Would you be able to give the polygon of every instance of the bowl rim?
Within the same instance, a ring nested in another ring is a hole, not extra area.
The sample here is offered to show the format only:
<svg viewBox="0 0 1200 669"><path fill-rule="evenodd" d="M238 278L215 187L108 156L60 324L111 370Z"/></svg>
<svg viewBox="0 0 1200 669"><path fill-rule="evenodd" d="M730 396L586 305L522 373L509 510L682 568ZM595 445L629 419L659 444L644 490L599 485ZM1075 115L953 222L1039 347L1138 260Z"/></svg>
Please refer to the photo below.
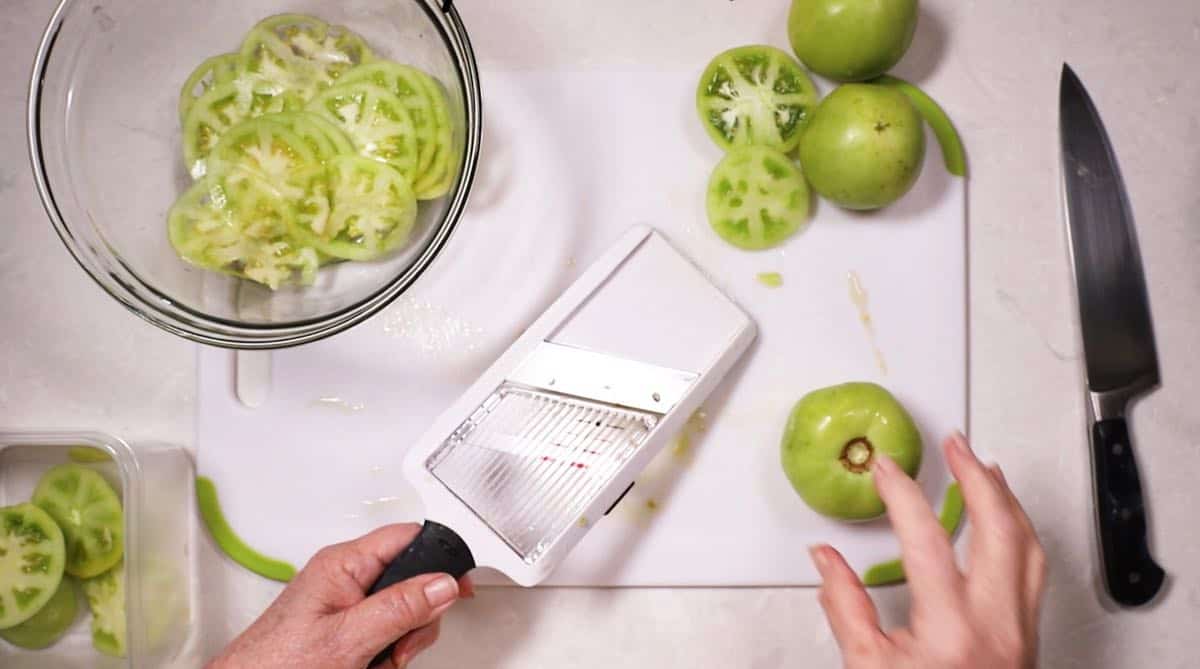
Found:
<svg viewBox="0 0 1200 669"><path fill-rule="evenodd" d="M146 282L114 253L115 262L127 276L121 276L86 254L59 207L47 173L42 138L41 110L45 73L60 31L69 11L83 0L60 0L39 42L28 88L26 114L27 146L37 192L44 209L61 241L79 266L107 294L138 317L166 331L195 342L224 348L254 350L284 348L312 342L344 331L380 312L410 288L444 249L462 217L474 180L482 137L482 98L478 67L470 39L452 0L413 0L430 19L451 56L464 99L465 132L464 155L455 187L451 192L446 211L421 253L404 269L366 297L321 317L275 323L246 323L207 314L183 304Z"/></svg>

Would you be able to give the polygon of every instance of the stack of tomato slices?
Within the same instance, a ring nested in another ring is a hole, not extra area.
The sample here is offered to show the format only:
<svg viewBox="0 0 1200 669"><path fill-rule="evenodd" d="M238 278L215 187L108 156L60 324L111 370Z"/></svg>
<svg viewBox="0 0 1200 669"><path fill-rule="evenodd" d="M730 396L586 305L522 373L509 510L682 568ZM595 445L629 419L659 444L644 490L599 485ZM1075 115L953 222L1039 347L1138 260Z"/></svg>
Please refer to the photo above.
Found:
<svg viewBox="0 0 1200 669"><path fill-rule="evenodd" d="M288 13L263 19L247 34L239 51L210 58L192 72L178 99L186 166L195 183L176 201L167 218L170 241L182 258L198 266L264 284L274 290L284 284L312 284L320 266L335 261L373 261L403 246L412 235L420 200L432 200L447 194L457 175L458 161L448 101L439 82L414 67L376 58L360 35L310 16Z"/></svg>

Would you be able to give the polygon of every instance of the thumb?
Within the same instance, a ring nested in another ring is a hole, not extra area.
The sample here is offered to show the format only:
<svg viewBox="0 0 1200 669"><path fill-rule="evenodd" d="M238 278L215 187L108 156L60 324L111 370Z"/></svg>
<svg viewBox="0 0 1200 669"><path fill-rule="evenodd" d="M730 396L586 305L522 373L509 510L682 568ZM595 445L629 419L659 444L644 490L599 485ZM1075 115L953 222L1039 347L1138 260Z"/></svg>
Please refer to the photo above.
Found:
<svg viewBox="0 0 1200 669"><path fill-rule="evenodd" d="M424 574L392 585L370 596L344 612L345 632L356 649L361 649L372 657L387 646L409 632L425 626L438 619L458 598L459 588L455 579L446 574Z"/></svg>

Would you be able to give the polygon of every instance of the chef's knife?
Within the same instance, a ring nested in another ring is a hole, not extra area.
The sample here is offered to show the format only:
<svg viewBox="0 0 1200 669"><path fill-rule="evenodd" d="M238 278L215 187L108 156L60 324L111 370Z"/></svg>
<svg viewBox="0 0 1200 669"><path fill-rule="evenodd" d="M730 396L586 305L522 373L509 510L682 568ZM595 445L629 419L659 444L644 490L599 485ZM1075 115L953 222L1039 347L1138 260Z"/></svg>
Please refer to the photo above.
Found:
<svg viewBox="0 0 1200 669"><path fill-rule="evenodd" d="M1150 602L1164 585L1165 573L1150 554L1147 538L1147 514L1133 448L1124 414L1131 401L1155 388L1160 380L1149 306L1138 245L1129 203L1110 141L1090 97L1071 68L1064 64L1060 85L1060 139L1067 222L1081 324L1089 399L1089 417L1097 529L1105 588L1114 601L1127 607Z"/></svg>

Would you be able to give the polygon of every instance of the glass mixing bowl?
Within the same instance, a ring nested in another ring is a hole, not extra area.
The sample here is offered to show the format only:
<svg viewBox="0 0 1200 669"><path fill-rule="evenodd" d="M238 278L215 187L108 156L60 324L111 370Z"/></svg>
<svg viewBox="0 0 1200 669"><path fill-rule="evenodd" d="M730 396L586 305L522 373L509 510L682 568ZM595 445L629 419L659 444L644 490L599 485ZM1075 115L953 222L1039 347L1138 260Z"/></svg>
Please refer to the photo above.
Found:
<svg viewBox="0 0 1200 669"><path fill-rule="evenodd" d="M171 332L202 343L234 348L258 349L297 345L337 333L373 315L410 287L444 247L466 204L479 151L481 114L478 74L469 39L451 0L137 0L62 0L50 21L37 53L28 100L28 137L37 188L52 223L73 257L103 289L139 316ZM312 286L285 286L273 291L260 284L225 276L185 263L168 241L166 219L169 208L191 182L184 164L177 106L179 91L192 69L209 56L236 50L242 37L258 20L279 13L306 13L360 33L378 56L416 66L439 80L446 91L455 125L455 149L461 152L457 181L444 198L423 202L409 245L381 261L325 266Z"/></svg>

